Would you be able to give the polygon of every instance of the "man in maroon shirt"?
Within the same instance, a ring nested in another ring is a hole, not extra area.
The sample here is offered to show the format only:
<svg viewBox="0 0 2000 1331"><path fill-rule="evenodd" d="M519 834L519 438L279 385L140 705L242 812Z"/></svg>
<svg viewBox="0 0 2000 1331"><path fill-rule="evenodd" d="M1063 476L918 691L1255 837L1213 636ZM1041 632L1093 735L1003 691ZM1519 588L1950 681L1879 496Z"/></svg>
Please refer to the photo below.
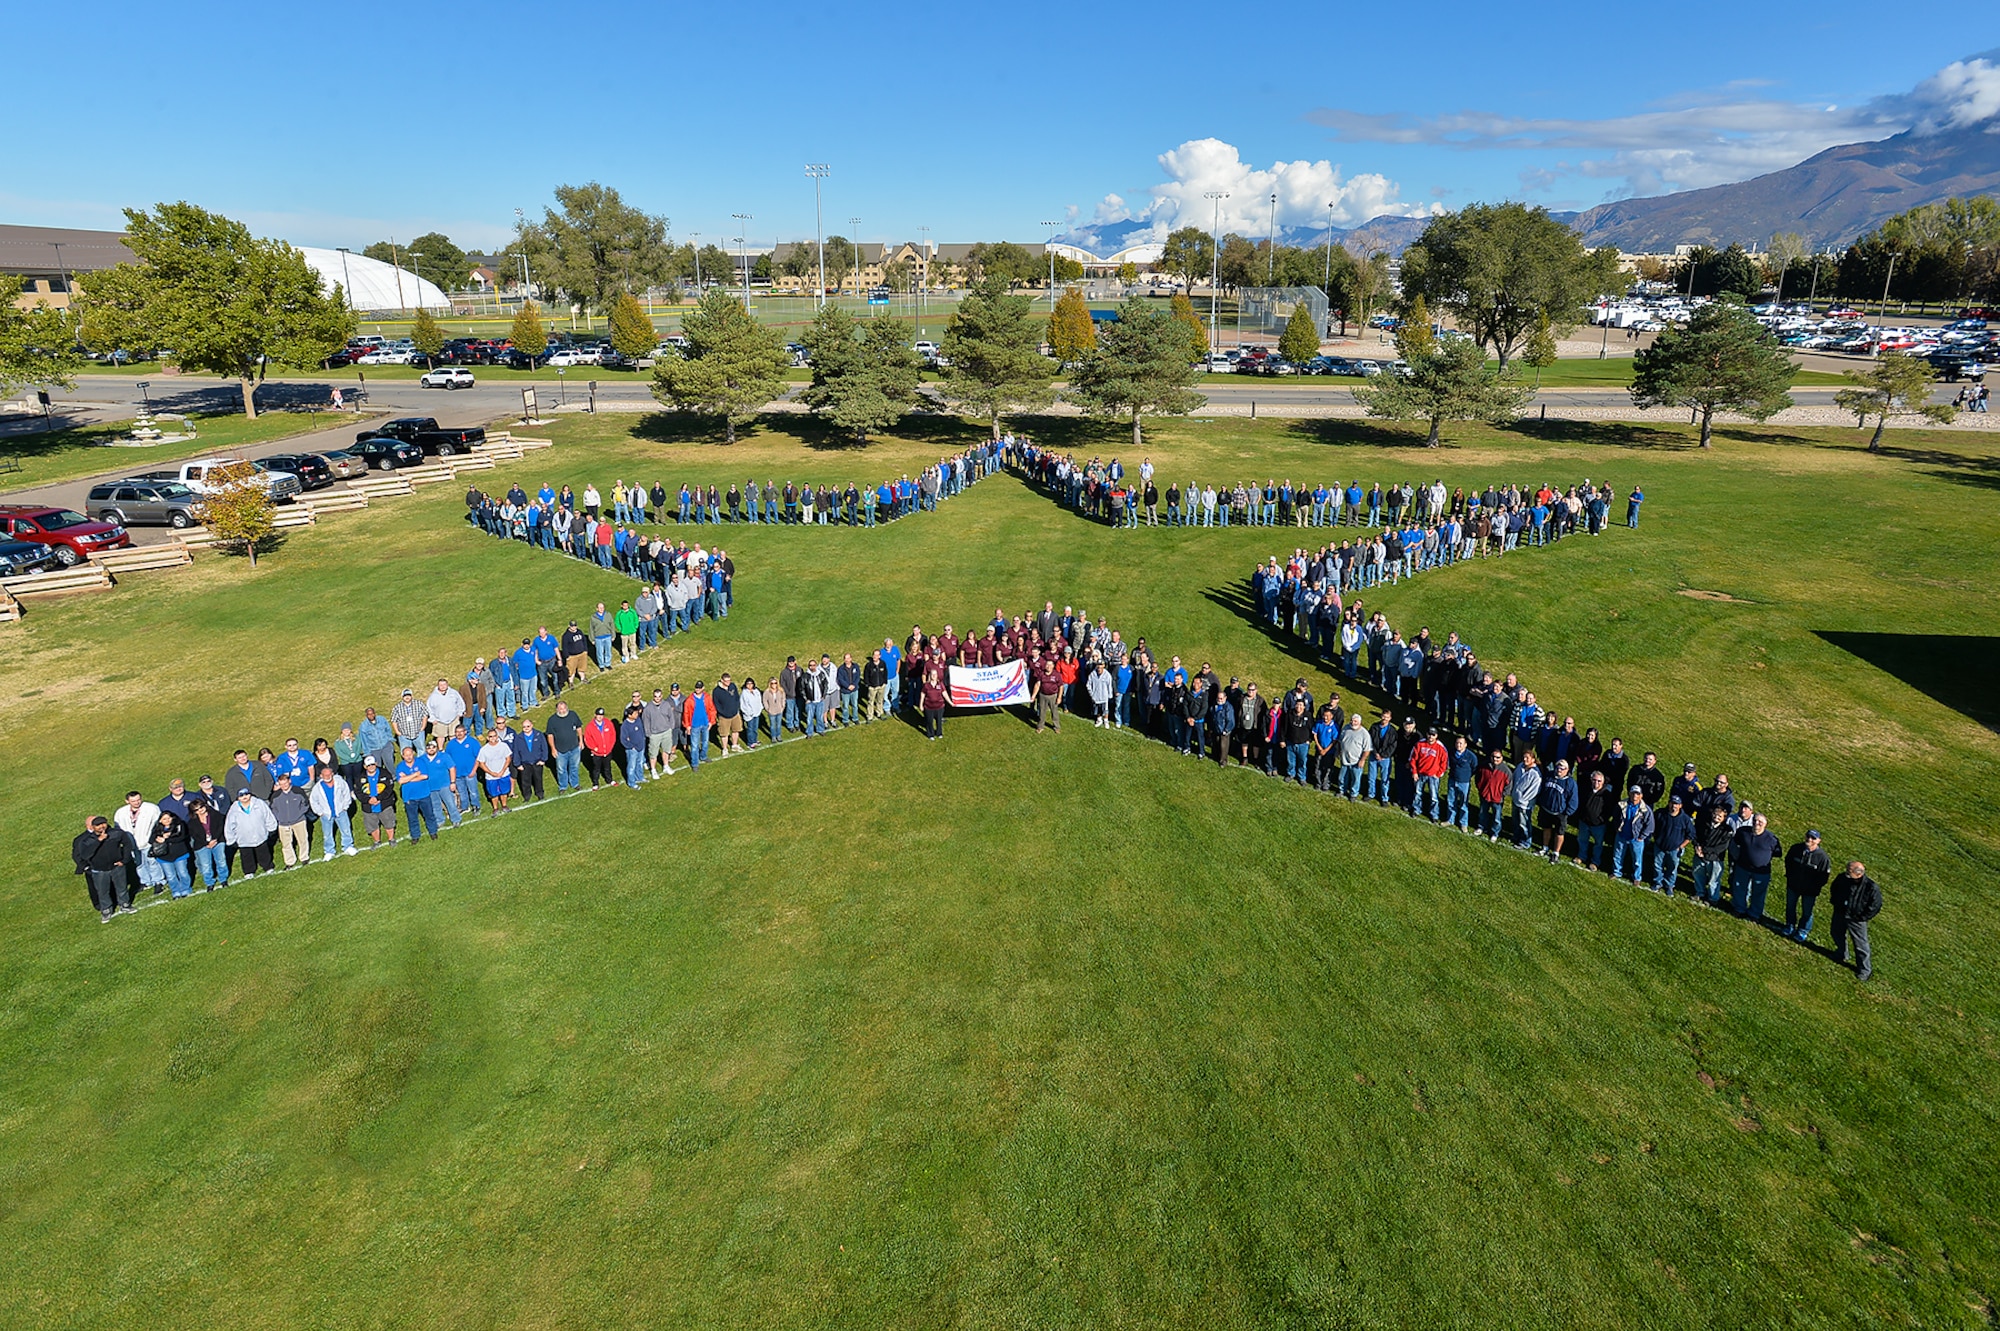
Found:
<svg viewBox="0 0 2000 1331"><path fill-rule="evenodd" d="M1045 719L1056 732L1060 733L1060 712L1058 702L1062 687L1059 657L1051 653L1042 655L1034 664L1035 694L1034 704L1036 733L1043 731Z"/></svg>

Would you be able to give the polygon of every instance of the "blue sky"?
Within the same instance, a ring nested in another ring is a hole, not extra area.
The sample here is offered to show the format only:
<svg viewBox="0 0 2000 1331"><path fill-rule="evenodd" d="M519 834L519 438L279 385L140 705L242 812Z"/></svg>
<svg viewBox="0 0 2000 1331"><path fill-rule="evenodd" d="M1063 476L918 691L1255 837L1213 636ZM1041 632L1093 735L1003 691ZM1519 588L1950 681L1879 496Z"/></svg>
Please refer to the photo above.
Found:
<svg viewBox="0 0 2000 1331"><path fill-rule="evenodd" d="M456 10L192 3L175 6L21 6L9 21L16 78L32 72L42 91L9 99L12 170L0 188L0 221L117 228L121 206L187 198L300 244L353 245L440 229L469 247L504 240L519 207L536 216L555 185L597 179L671 221L676 238L732 239L743 211L753 243L811 235L815 215L805 162L826 162L825 228L873 239L1041 239L1044 219L1111 234L1209 218L1206 189L1231 190L1223 226L1262 233L1275 187L1283 226L1351 225L1379 211L1408 212L1505 196L1564 208L1745 178L1835 144L2000 110L2000 55L1940 24L1883 21L1879 4L1676 5L1670 13L1599 4L1380 6L1310 18L1285 6L1169 5L1003 10L957 5L559 7L485 3Z"/></svg>

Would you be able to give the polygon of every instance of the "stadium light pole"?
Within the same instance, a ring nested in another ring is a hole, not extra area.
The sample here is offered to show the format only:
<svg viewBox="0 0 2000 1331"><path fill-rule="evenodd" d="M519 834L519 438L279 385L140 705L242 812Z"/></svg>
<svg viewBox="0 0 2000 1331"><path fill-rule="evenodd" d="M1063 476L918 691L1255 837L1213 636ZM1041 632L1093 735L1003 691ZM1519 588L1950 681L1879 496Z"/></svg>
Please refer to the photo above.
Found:
<svg viewBox="0 0 2000 1331"><path fill-rule="evenodd" d="M922 317L927 297L928 267L931 257L928 239L930 228L926 225L920 225L918 229L920 237L915 316L915 339L922 340Z"/></svg>
<svg viewBox="0 0 2000 1331"><path fill-rule="evenodd" d="M821 200L821 181L830 173L826 163L808 163L805 168L806 173L814 182L815 194L816 244L818 259L818 294L817 305L823 305L825 297L825 264Z"/></svg>
<svg viewBox="0 0 2000 1331"><path fill-rule="evenodd" d="M732 213L732 217L739 222L738 249L737 262L742 269L743 297L746 313L750 307L750 289L749 266L747 262L747 248L745 242L747 231L747 221L752 220L753 215L745 213Z"/></svg>
<svg viewBox="0 0 2000 1331"><path fill-rule="evenodd" d="M1056 252L1054 248L1054 236L1061 223L1057 221L1044 220L1039 224L1048 229L1048 236L1045 242L1045 248L1048 252L1050 272L1049 281L1049 295L1051 312L1053 313L1056 301L1055 280L1055 264Z"/></svg>
<svg viewBox="0 0 2000 1331"><path fill-rule="evenodd" d="M400 279L401 275L400 254L391 235L389 242L392 248L393 269L395 273L400 311L407 316L409 308L404 298L403 289Z"/></svg>
<svg viewBox="0 0 2000 1331"><path fill-rule="evenodd" d="M701 289L701 283L699 261L699 240L701 232L691 232L691 247L694 257L694 269L696 292L698 299Z"/></svg>
<svg viewBox="0 0 2000 1331"><path fill-rule="evenodd" d="M1331 321L1331 255L1333 246L1334 216L1335 202L1330 201L1327 205L1328 213L1328 225L1325 258L1325 274L1323 280L1323 292L1327 299L1329 310L1329 325ZM1327 330L1327 336L1332 337L1332 331L1330 325Z"/></svg>
<svg viewBox="0 0 2000 1331"><path fill-rule="evenodd" d="M342 257L344 292L344 297L350 311L354 309L354 296L348 266L349 247L336 247Z"/></svg>
<svg viewBox="0 0 2000 1331"><path fill-rule="evenodd" d="M1883 292L1878 311L1878 318L1886 318L1886 306L1895 266L1900 256L1900 252L1894 252L1891 256L1884 282Z"/></svg>
<svg viewBox="0 0 2000 1331"><path fill-rule="evenodd" d="M532 301L532 282L525 238L525 217L522 209L516 208L517 228L521 250L521 259L523 267L525 298Z"/></svg>
<svg viewBox="0 0 2000 1331"><path fill-rule="evenodd" d="M1212 201L1214 208L1211 233L1211 255L1212 263L1210 303L1210 355L1214 355L1216 351L1219 274L1219 202L1231 196L1228 191L1207 191L1204 196Z"/></svg>
<svg viewBox="0 0 2000 1331"><path fill-rule="evenodd" d="M1274 191L1270 196L1270 207L1269 248L1267 252L1267 286L1272 286L1274 279L1275 250L1276 246L1275 211L1279 195Z"/></svg>
<svg viewBox="0 0 2000 1331"><path fill-rule="evenodd" d="M858 230L861 219L857 216L849 219L851 228L854 234L850 238L853 260L854 277L856 282L857 294L861 294Z"/></svg>

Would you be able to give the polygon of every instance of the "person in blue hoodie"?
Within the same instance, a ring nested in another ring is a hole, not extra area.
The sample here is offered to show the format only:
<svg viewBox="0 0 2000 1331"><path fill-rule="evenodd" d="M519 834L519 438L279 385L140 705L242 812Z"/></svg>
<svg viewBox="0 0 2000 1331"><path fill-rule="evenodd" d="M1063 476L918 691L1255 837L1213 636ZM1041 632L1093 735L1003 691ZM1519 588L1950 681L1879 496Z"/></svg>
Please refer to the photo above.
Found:
<svg viewBox="0 0 2000 1331"><path fill-rule="evenodd" d="M1570 773L1569 762L1558 759L1549 775L1543 780L1538 800L1541 811L1541 828L1547 857L1551 863L1559 862L1568 819L1577 811L1580 797L1577 785Z"/></svg>
<svg viewBox="0 0 2000 1331"><path fill-rule="evenodd" d="M1693 839L1695 828L1693 819L1680 795L1676 794L1668 798L1666 810L1656 816L1653 840L1651 844L1651 876L1653 888L1669 898L1674 894L1686 846Z"/></svg>
<svg viewBox="0 0 2000 1331"><path fill-rule="evenodd" d="M495 653L488 667L493 678L493 709L500 719L514 719L517 715L516 691L510 655L504 650Z"/></svg>
<svg viewBox="0 0 2000 1331"><path fill-rule="evenodd" d="M1446 824L1457 828L1463 832L1470 832L1471 787L1478 764L1478 754L1470 747L1466 736L1462 734L1454 740L1454 748L1449 756L1447 774Z"/></svg>
<svg viewBox="0 0 2000 1331"><path fill-rule="evenodd" d="M521 646L512 653L511 659L512 673L515 681L519 709L523 713L538 705L538 662L532 639L524 638Z"/></svg>

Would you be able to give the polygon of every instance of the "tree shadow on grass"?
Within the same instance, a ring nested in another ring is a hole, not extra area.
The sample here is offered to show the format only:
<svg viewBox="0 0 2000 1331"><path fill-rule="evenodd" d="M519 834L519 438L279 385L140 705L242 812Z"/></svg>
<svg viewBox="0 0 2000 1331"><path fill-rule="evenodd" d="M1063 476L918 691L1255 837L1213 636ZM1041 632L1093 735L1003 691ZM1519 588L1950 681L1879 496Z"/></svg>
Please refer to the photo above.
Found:
<svg viewBox="0 0 2000 1331"><path fill-rule="evenodd" d="M1995 668L1996 653L2000 651L2000 636L1878 633L1874 632L1816 631L1817 636L1989 729L2000 732L2000 668Z"/></svg>
<svg viewBox="0 0 2000 1331"><path fill-rule="evenodd" d="M2000 491L2000 456L1964 454L1934 447L1918 448L1887 444L1878 455L1923 467L1926 475L1957 484Z"/></svg>

